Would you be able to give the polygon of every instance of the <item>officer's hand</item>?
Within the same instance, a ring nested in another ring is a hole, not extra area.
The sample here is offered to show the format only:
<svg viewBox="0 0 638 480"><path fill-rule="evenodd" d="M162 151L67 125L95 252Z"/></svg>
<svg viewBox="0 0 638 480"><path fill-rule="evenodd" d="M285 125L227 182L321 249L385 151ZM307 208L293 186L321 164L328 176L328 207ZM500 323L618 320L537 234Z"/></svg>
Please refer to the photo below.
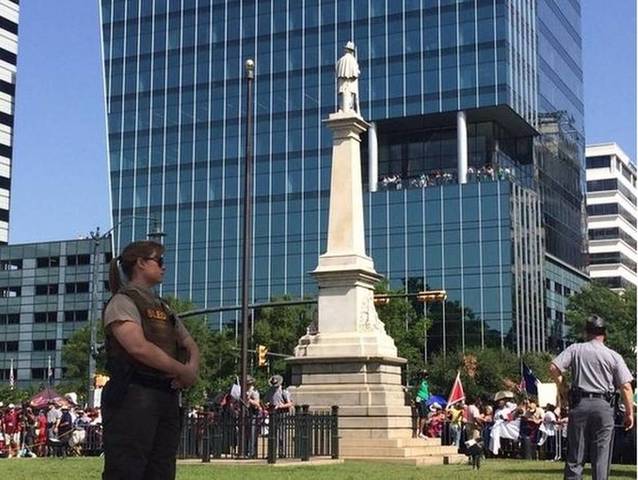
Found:
<svg viewBox="0 0 638 480"><path fill-rule="evenodd" d="M178 389L179 388L187 388L191 386L197 382L198 370L197 366L190 362L183 365L180 372L173 382L174 385L179 385Z"/></svg>
<svg viewBox="0 0 638 480"><path fill-rule="evenodd" d="M624 423L625 431L631 430L633 427L634 423L633 412L626 412L624 418Z"/></svg>

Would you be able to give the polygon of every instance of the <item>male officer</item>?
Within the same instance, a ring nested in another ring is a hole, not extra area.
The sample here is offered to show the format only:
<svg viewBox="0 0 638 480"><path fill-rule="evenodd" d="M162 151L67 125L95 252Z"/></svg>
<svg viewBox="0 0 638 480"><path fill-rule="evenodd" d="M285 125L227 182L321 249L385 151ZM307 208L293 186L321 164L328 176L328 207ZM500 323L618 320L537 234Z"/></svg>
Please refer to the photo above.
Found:
<svg viewBox="0 0 638 480"><path fill-rule="evenodd" d="M571 345L555 358L550 365L550 373L557 385L559 394L563 397L565 390L564 380L562 375L567 369L571 369L572 385L569 391L570 405L568 428L568 450L564 474L564 479L577 480L582 479L585 452L589 452L594 480L604 480L608 478L614 422L614 413L613 402L616 390L620 389L625 407L624 425L626 430L631 429L634 424L631 385L632 377L622 357L616 352L604 345L606 329L604 320L595 314L587 319L585 330L588 341Z"/></svg>

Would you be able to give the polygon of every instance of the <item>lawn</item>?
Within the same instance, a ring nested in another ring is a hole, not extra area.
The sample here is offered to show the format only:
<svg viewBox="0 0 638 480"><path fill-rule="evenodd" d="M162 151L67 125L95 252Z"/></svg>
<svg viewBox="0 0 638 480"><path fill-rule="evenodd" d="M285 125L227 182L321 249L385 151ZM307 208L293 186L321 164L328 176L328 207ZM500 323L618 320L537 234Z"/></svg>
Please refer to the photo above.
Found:
<svg viewBox="0 0 638 480"><path fill-rule="evenodd" d="M471 475L472 479L488 479L505 478L509 480L533 480L556 479L562 477L562 464L542 461L530 462L511 460L488 460L477 474L469 466L463 465L413 467L400 465L360 463L348 463L337 465L298 467L242 466L200 465L186 465L178 466L177 480L201 480L205 479L226 480L314 480L339 480L450 479L463 479ZM99 479L103 460L96 458L70 458L65 460L55 459L22 459L0 460L0 478L15 480L45 479L50 480L66 480L70 478L84 480ZM612 479L636 479L636 466L619 465L612 467ZM588 470L585 477L592 477Z"/></svg>

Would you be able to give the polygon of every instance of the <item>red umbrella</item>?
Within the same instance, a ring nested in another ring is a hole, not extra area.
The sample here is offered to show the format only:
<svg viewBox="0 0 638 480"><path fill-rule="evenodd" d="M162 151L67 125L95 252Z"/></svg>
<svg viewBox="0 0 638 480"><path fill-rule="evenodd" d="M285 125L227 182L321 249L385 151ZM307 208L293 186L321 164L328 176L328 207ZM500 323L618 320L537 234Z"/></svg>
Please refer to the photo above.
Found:
<svg viewBox="0 0 638 480"><path fill-rule="evenodd" d="M30 403L34 408L43 408L47 406L50 401L54 401L59 405L66 406L70 406L70 402L66 399L58 394L56 391L48 387L43 390L31 398Z"/></svg>

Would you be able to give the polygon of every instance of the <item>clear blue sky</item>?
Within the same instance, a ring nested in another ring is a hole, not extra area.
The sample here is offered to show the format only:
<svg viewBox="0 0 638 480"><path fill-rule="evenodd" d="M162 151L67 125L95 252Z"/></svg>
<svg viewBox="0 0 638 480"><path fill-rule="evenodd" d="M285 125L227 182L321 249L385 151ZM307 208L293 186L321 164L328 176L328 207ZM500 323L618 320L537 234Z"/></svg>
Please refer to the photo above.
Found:
<svg viewBox="0 0 638 480"><path fill-rule="evenodd" d="M15 243L67 239L86 234L99 225L105 231L110 225L109 202L98 12L98 0L31 0L21 3L14 155L12 186L10 242ZM585 80L586 132L588 143L615 141L635 160L636 156L636 6L633 0L583 0L583 55Z"/></svg>

